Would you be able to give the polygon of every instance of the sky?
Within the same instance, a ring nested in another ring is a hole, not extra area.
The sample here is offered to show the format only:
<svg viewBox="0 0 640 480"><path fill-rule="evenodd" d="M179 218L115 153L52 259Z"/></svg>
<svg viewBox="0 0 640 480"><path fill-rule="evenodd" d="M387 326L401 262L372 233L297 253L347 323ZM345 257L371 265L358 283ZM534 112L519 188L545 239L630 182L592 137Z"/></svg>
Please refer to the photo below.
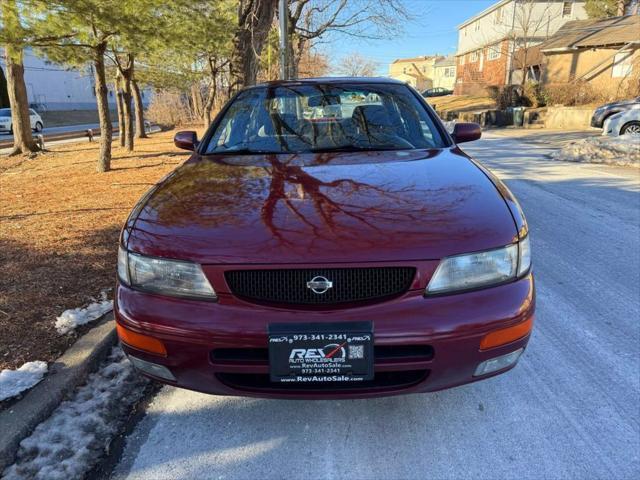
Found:
<svg viewBox="0 0 640 480"><path fill-rule="evenodd" d="M463 22L498 1L496 0L404 0L405 5L414 18L405 25L403 34L391 39L362 41L338 35L325 49L331 57L337 59L354 51L376 62L378 66L378 74L385 76L388 72L388 64L395 59L423 55L440 54L444 55L454 53L457 45L457 25Z"/></svg>

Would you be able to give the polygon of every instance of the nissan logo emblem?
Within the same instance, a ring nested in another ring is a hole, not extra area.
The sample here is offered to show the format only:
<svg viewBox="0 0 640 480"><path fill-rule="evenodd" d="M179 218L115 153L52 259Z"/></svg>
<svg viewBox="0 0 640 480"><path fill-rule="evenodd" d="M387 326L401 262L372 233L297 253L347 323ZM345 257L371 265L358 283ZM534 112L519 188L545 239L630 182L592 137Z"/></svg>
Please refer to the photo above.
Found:
<svg viewBox="0 0 640 480"><path fill-rule="evenodd" d="M312 291L317 294L323 294L333 287L333 282L322 276L317 276L312 279L306 283L307 287Z"/></svg>

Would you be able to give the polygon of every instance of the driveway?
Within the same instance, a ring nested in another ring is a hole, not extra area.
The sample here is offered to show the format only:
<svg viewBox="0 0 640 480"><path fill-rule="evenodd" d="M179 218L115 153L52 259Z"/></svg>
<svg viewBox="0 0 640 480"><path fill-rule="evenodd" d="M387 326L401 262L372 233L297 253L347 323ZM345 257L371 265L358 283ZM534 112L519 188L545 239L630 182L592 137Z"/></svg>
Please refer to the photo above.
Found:
<svg viewBox="0 0 640 480"><path fill-rule="evenodd" d="M140 479L181 478L341 478L345 479L378 478L638 478L640 443L640 180L638 170L606 166L550 162L544 155L568 139L565 133L518 131L498 131L465 148L506 181L521 202L530 223L538 292L538 311L532 340L517 369L490 380L437 393L366 400L334 401L281 401L212 396L166 387L159 392L129 438L113 477Z"/></svg>

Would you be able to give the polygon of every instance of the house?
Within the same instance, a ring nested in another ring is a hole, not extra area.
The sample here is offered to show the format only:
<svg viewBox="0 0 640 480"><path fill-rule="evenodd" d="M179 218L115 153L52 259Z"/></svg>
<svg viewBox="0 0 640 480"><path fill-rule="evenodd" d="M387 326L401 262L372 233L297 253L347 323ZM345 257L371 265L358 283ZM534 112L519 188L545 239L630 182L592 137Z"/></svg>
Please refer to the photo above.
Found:
<svg viewBox="0 0 640 480"><path fill-rule="evenodd" d="M458 26L457 68L455 90L456 94L484 93L486 86L501 86L519 82L512 75L513 70L521 70L527 66L517 64L515 52L529 49L541 43L555 33L569 21L586 19L585 2L581 0L564 1L552 0L501 0Z"/></svg>
<svg viewBox="0 0 640 480"><path fill-rule="evenodd" d="M97 110L93 72L92 67L80 68L72 68L63 66L36 55L29 49L25 49L23 61L28 100L31 106L40 111L93 110ZM6 91L6 69L4 57L4 53L0 48L0 102L3 97L1 92ZM115 109L116 96L111 83L109 87L108 100L111 108ZM142 91L143 103L147 104L151 97L151 91L147 89Z"/></svg>
<svg viewBox="0 0 640 480"><path fill-rule="evenodd" d="M588 20L568 22L539 47L543 55L542 82L545 86L564 85L580 81L588 83L593 90L610 97L615 98L626 95L640 95L640 16L632 15L598 20Z"/></svg>
<svg viewBox="0 0 640 480"><path fill-rule="evenodd" d="M406 82L418 90L422 91L433 87L434 71L434 66L436 61L443 58L442 56L437 54L432 56L422 56L411 58L397 59L392 62L389 67L389 77Z"/></svg>
<svg viewBox="0 0 640 480"><path fill-rule="evenodd" d="M445 88L449 90L453 90L455 84L456 74L456 59L452 55L438 60L434 64L433 75L433 88Z"/></svg>

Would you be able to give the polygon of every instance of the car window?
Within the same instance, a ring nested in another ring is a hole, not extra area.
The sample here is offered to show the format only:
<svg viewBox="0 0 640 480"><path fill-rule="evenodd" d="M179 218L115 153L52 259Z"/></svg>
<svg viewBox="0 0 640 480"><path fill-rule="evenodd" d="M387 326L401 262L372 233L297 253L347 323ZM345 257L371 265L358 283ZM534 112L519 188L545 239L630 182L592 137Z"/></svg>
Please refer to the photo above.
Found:
<svg viewBox="0 0 640 480"><path fill-rule="evenodd" d="M35 111L31 109L29 109L30 115L37 115Z"/></svg>
<svg viewBox="0 0 640 480"><path fill-rule="evenodd" d="M3 108L5 109L0 109L0 117L11 117L11 110L7 108Z"/></svg>
<svg viewBox="0 0 640 480"><path fill-rule="evenodd" d="M357 85L313 84L255 88L242 92L229 107L206 142L205 153L313 152L339 150L388 150L444 147L445 143L428 111L405 85L383 84Z"/></svg>

